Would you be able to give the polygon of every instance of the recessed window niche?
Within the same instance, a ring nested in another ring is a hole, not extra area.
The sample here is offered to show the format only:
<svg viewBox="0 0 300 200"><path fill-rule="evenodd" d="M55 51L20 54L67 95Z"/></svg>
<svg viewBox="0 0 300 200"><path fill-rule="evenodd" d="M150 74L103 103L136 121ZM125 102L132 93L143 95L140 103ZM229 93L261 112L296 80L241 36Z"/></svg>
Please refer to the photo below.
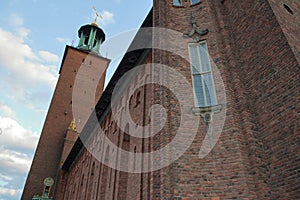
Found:
<svg viewBox="0 0 300 200"><path fill-rule="evenodd" d="M283 4L284 8L292 15L294 15L294 13L292 9L286 4Z"/></svg>

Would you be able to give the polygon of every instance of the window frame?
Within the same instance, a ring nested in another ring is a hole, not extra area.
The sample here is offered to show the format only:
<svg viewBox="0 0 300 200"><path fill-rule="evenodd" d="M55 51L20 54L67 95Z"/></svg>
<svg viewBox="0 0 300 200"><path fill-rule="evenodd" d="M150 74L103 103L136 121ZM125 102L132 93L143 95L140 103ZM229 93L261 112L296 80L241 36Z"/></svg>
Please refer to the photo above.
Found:
<svg viewBox="0 0 300 200"><path fill-rule="evenodd" d="M197 107L212 107L218 105L218 101L216 93L214 78L209 54L206 40L205 40L195 43L188 43L188 50L190 62L190 66L192 81L193 90L194 98L194 106ZM204 48L207 58L209 69L208 71L202 71L203 67L202 64L200 48L204 43ZM195 46L197 51L197 57L199 65L199 66L196 67L199 69L198 73L195 73L193 67L194 69L192 58L192 52L191 54L192 49L191 46ZM209 87L206 85L204 77L205 75L209 75L211 79L211 86ZM202 93L203 97L204 102L200 102L197 93L198 90L201 90L201 95ZM200 86L195 85L196 82L194 77L201 77L201 86L199 85ZM212 96L211 94L210 97L207 96L206 91L206 86L208 91L212 92ZM203 88L198 88L201 87Z"/></svg>

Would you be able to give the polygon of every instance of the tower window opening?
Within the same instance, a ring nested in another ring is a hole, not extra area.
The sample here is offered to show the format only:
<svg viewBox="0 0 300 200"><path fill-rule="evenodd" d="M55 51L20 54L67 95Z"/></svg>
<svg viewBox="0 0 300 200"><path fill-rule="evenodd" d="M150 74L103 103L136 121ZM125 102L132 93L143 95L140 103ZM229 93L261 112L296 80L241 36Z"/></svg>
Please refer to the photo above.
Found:
<svg viewBox="0 0 300 200"><path fill-rule="evenodd" d="M83 186L84 179L84 175L82 175L81 184L79 185Z"/></svg>
<svg viewBox="0 0 300 200"><path fill-rule="evenodd" d="M110 168L109 182L110 183L108 184L110 189L112 182L112 170L114 169Z"/></svg>
<svg viewBox="0 0 300 200"><path fill-rule="evenodd" d="M173 5L176 6L182 6L182 0L173 0Z"/></svg>
<svg viewBox="0 0 300 200"><path fill-rule="evenodd" d="M283 3L284 8L292 15L294 15L294 12L293 11L288 5L284 4Z"/></svg>
<svg viewBox="0 0 300 200"><path fill-rule="evenodd" d="M137 148L135 145L134 150L134 154L133 167L134 172L136 169L136 158Z"/></svg>
<svg viewBox="0 0 300 200"><path fill-rule="evenodd" d="M86 45L88 45L89 37L87 36L85 36L84 43Z"/></svg>
<svg viewBox="0 0 300 200"><path fill-rule="evenodd" d="M94 40L93 47L93 48L96 47L97 43L97 40Z"/></svg>
<svg viewBox="0 0 300 200"><path fill-rule="evenodd" d="M93 162L91 172L91 176L95 175L94 174L95 162Z"/></svg>
<svg viewBox="0 0 300 200"><path fill-rule="evenodd" d="M189 44L189 50L191 69L193 86L194 94L195 106L198 107L205 107L217 105L217 101L216 94L213 77L212 71L210 63L208 51L206 42L204 41L203 41L199 43L193 43Z"/></svg>
<svg viewBox="0 0 300 200"><path fill-rule="evenodd" d="M135 107L134 105L135 108L140 104L141 100L140 101L141 93L142 92L138 91L136 96Z"/></svg>

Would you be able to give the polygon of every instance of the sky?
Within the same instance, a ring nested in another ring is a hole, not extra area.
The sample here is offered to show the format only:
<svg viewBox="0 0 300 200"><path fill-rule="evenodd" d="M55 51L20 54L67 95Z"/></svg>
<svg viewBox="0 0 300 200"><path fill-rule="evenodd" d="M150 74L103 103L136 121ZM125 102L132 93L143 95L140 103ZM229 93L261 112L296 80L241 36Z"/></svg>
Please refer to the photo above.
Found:
<svg viewBox="0 0 300 200"><path fill-rule="evenodd" d="M99 26L105 31L106 39L100 53L113 60L108 70L107 81L111 76L123 52L127 48L132 37L127 37L123 39L126 32L134 33L142 23L152 6L152 0L75 0L71 1L51 0L7 0L0 3L0 121L0 200L15 200L20 198L42 128L58 77L58 73L66 44L76 46L78 42L77 31L83 25L91 23L95 18L94 6L103 18L98 20ZM113 42L118 40L123 33L122 42ZM115 52L116 44L119 51Z"/></svg>

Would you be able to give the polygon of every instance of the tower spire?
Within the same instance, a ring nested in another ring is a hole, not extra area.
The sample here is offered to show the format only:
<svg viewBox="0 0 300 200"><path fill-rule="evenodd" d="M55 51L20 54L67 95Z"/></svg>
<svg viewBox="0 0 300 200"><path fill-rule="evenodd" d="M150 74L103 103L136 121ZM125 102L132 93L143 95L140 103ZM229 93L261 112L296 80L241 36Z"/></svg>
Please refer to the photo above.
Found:
<svg viewBox="0 0 300 200"><path fill-rule="evenodd" d="M78 32L79 42L77 48L93 52L99 54L100 52L100 48L101 44L105 41L105 35L102 29L98 26L97 21L98 17L101 18L103 17L97 12L97 11L95 7L93 7L94 12L95 10L96 16L96 17L94 21L90 24L85 25L80 28Z"/></svg>

